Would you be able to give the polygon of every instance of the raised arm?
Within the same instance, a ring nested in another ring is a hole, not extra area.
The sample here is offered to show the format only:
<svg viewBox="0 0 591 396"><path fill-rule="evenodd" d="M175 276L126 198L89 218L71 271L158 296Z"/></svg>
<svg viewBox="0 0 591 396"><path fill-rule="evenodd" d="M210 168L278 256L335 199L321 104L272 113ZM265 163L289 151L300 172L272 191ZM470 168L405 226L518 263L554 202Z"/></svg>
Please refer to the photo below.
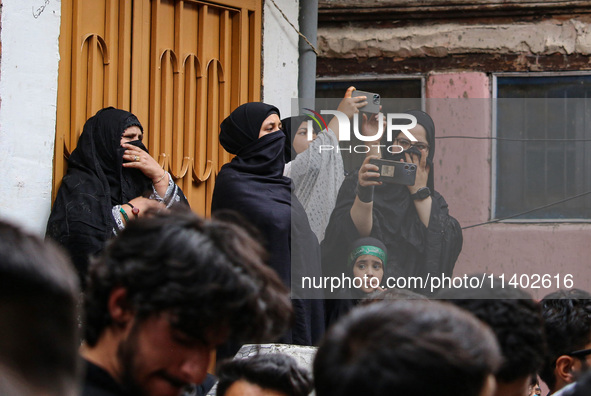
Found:
<svg viewBox="0 0 591 396"><path fill-rule="evenodd" d="M360 108L368 104L366 96L352 97L352 92L357 89L353 86L352 86L347 89L344 97L341 101L337 109L339 111L343 113L350 119L355 115L353 114L359 113L359 108ZM333 117L331 121L329 122L328 127L330 129L334 132L338 140L339 136L339 124L337 118Z"/></svg>
<svg viewBox="0 0 591 396"><path fill-rule="evenodd" d="M373 199L374 187L383 184L375 179L379 176L379 168L375 165L369 163L370 159L375 157L368 156L365 159L358 173L358 180L355 200L350 212L351 218L361 237L369 236L373 226Z"/></svg>

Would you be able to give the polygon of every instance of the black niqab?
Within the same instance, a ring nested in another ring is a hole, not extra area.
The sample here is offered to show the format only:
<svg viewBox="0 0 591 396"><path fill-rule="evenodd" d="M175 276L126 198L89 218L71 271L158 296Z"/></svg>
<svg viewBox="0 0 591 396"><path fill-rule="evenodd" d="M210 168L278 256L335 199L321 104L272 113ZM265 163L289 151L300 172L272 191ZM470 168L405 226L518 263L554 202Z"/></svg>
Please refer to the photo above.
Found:
<svg viewBox="0 0 591 396"><path fill-rule="evenodd" d="M259 230L269 254L268 263L277 273L286 286L291 287L292 264L296 270L305 265L310 265L320 270L320 254L317 240L310 228L305 211L296 197L292 195L292 180L282 175L285 165L284 149L286 137L282 131L277 131L258 137L263 121L271 114L280 114L276 107L262 103L246 103L235 110L221 123L220 142L227 151L236 155L231 162L223 166L217 178L212 199L212 212L230 209L238 212ZM290 333L283 338L281 342L306 345L311 345L319 341L324 329L324 314L321 301L308 301L293 299L296 322Z"/></svg>
<svg viewBox="0 0 591 396"><path fill-rule="evenodd" d="M434 188L434 170L433 159L435 151L435 128L431 117L421 110L410 110L403 113L415 115L418 124L424 127L429 148L427 163L430 168L427 185L430 189L433 201L428 229L420 220L407 186L386 183L375 187L373 205L373 226L370 235L384 242L389 253L384 276L426 276L429 272L433 277L443 272L451 274L462 246L462 236L460 224L449 215L447 204L443 198ZM347 258L342 247L347 246L360 237L350 215L350 210L355 200L358 172L354 172L345 179L339 192L336 205L331 217L322 246L323 265L324 275L338 276L342 271L342 267ZM404 153L396 154L383 153L384 159L399 160L404 158ZM411 148L410 152L420 154L419 149Z"/></svg>
<svg viewBox="0 0 591 396"><path fill-rule="evenodd" d="M143 130L138 119L130 112L109 107L101 110L86 122L76 148L72 152L68 160L68 170L61 183L47 226L46 235L57 241L68 250L83 282L87 269L89 255L95 254L102 250L107 240L111 237L116 226L112 214L112 206L125 203L132 199L151 191L151 180L138 170L122 167L124 150L120 143L123 132L130 126L137 126ZM147 151L146 147L138 140L129 143Z"/></svg>

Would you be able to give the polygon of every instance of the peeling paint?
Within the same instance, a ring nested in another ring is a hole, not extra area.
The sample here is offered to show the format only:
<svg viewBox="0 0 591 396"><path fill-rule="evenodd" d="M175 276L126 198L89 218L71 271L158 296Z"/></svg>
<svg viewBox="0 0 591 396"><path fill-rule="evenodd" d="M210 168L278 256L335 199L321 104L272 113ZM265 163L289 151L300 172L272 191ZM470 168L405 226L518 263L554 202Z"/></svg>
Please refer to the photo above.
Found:
<svg viewBox="0 0 591 396"><path fill-rule="evenodd" d="M573 18L563 22L553 19L524 23L489 25L469 25L457 23L424 24L384 29L373 25L355 29L351 27L345 31L342 27L325 26L318 29L318 40L321 57L364 57L371 56L401 57L420 56L441 57L450 54L486 53L509 54L516 53L546 55L557 53L591 55L591 30L587 18Z"/></svg>

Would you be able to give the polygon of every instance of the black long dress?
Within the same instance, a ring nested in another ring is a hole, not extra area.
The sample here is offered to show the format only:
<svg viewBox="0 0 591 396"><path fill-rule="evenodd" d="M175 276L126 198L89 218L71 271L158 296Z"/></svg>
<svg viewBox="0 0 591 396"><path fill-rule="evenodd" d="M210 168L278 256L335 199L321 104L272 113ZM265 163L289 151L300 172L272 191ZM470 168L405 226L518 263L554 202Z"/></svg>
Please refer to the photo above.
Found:
<svg viewBox="0 0 591 396"><path fill-rule="evenodd" d="M384 277L421 277L428 280L428 276L451 275L462 246L463 240L460 224L449 214L447 202L433 187L433 157L435 149L435 130L433 122L427 114L419 110L404 112L417 116L417 122L425 128L430 149L427 159L430 169L429 179L427 184L432 193L432 206L428 228L421 222L406 186L385 183L375 187L373 206L373 225L370 235L384 242L388 250L388 261ZM332 214L322 246L323 270L325 275L336 276L342 274L342 263L346 261L346 247L360 237L351 217L350 211L355 199L358 173L354 172L346 178L339 192L335 209ZM401 288L408 288L423 294L428 294L426 289L411 284ZM400 160L402 156L384 155L388 159Z"/></svg>
<svg viewBox="0 0 591 396"><path fill-rule="evenodd" d="M139 121L132 113L110 107L99 111L85 123L82 133L75 148L68 159L68 170L62 181L47 224L46 235L61 244L69 253L83 283L84 282L90 256L101 251L109 239L113 237L113 233L117 226L112 213L113 206L123 204L138 196L149 195L153 192L152 181L139 170L122 166L125 148L121 147L121 136L127 127L136 126L143 130ZM186 198L180 189L175 186L171 198L188 205ZM128 142L148 152L140 140Z"/></svg>
<svg viewBox="0 0 591 396"><path fill-rule="evenodd" d="M291 331L282 338L281 342L303 345L315 345L324 334L324 318L323 301L308 298L292 287L292 279L296 280L304 272L309 276L320 275L320 251L317 239L310 228L305 211L297 199L292 193L292 180L282 175L285 162L283 151L285 136L281 130L257 138L262 123L271 113L280 114L275 107L261 103L248 103L236 109L221 125L220 142L227 151L236 155L231 162L223 166L217 178L212 199L212 214L219 210L236 210L260 231L269 254L268 263L278 274L284 283L292 289L292 298L295 314L295 324Z"/></svg>

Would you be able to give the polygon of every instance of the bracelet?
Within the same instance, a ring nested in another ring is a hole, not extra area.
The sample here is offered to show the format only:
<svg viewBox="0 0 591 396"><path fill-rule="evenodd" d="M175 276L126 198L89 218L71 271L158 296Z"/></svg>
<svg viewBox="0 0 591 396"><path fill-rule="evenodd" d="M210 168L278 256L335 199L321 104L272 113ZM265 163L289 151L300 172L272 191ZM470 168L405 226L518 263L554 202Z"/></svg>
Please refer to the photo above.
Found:
<svg viewBox="0 0 591 396"><path fill-rule="evenodd" d="M139 218L138 217L140 211L139 208L135 208L130 202L123 204L125 205L129 205L132 210L132 214L133 214L135 218ZM124 217L127 219L127 218L125 215Z"/></svg>
<svg viewBox="0 0 591 396"><path fill-rule="evenodd" d="M126 223L130 222L129 221L128 215L127 215L125 211L121 206L120 211Z"/></svg>
<svg viewBox="0 0 591 396"><path fill-rule="evenodd" d="M374 186L367 186L365 187L358 184L357 185L356 190L356 194L360 201L365 203L369 203L373 201L374 191Z"/></svg>
<svg viewBox="0 0 591 396"><path fill-rule="evenodd" d="M154 182L153 181L153 185L155 185L159 183L163 180L167 173L165 170L163 175L158 181Z"/></svg>

